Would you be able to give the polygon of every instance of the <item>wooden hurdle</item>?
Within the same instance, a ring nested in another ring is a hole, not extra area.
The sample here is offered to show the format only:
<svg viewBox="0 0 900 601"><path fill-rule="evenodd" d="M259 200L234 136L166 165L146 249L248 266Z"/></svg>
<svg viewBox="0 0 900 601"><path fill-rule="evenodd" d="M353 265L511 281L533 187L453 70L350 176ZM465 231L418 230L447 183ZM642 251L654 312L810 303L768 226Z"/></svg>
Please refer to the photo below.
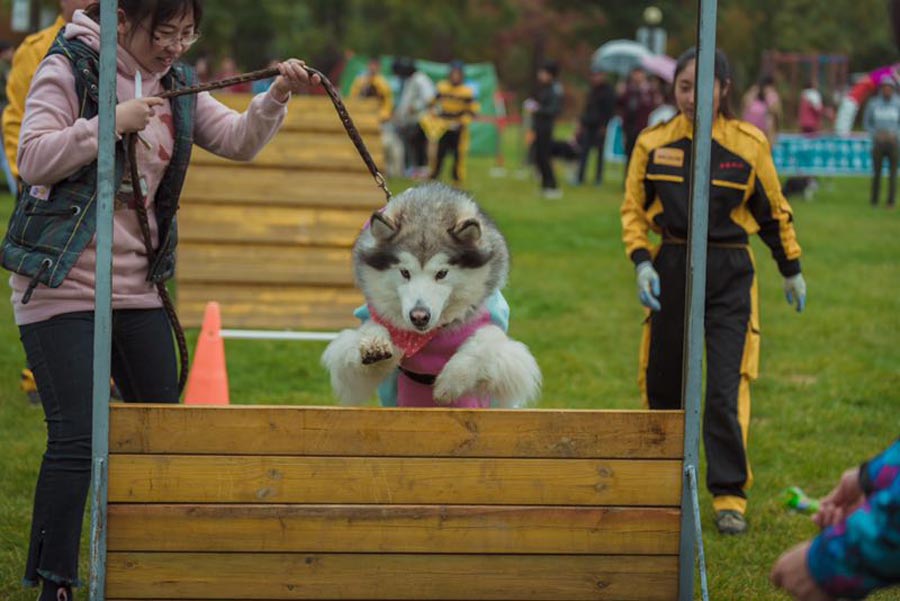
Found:
<svg viewBox="0 0 900 601"><path fill-rule="evenodd" d="M360 293L354 288L349 249L364 223L385 200L348 137L329 99L324 96L301 96L293 99L281 130L252 162L234 163L195 147L183 192L179 215L178 269L176 273L178 313L185 327L200 327L207 302L216 300L221 306L224 327L272 329L334 329L356 325L351 311L364 302ZM376 100L349 100L347 106L372 155L380 161L382 151ZM215 97L236 110L243 111L251 99L249 95L223 95Z"/></svg>
<svg viewBox="0 0 900 601"><path fill-rule="evenodd" d="M107 600L291 599L446 600L675 600L678 596L678 565L684 412L617 411L402 409L260 406L203 407L115 404L111 409L106 591Z"/></svg>

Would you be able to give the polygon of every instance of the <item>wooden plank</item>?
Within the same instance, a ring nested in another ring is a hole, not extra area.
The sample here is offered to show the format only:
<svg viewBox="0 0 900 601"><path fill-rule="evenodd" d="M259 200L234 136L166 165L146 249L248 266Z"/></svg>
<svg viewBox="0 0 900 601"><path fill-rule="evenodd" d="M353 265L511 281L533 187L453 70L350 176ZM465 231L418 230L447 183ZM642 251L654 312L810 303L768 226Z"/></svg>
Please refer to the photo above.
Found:
<svg viewBox="0 0 900 601"><path fill-rule="evenodd" d="M328 457L149 455L111 455L109 466L109 502L148 503L238 503L439 504L443 503L489 505L591 505L676 506L680 504L681 460L502 459L438 458Z"/></svg>
<svg viewBox="0 0 900 601"><path fill-rule="evenodd" d="M336 134L311 134L304 132L282 132L259 152L253 160L253 165L291 169L324 169L334 171L354 171L368 173L367 168L350 139L346 135ZM194 147L191 160L191 165L234 165L235 161L211 153L199 147ZM366 144L376 164L381 164L382 148L379 144Z"/></svg>
<svg viewBox="0 0 900 601"><path fill-rule="evenodd" d="M562 410L509 410L421 409L277 406L168 406L113 403L110 415L110 453L318 455L443 457L572 458L608 458L681 459L683 448L683 411Z"/></svg>
<svg viewBox="0 0 900 601"><path fill-rule="evenodd" d="M177 304L179 316L184 327L201 327L205 305L213 299L221 304L222 321L225 328L333 330L360 325L358 321L352 314L353 310L364 303L364 298L355 288L343 287L268 285L207 284L178 281Z"/></svg>
<svg viewBox="0 0 900 601"><path fill-rule="evenodd" d="M327 248L290 245L277 246L270 244L233 244L195 243L179 244L178 257L179 282L200 282L219 283L332 286L352 287L354 283L350 249L345 248Z"/></svg>
<svg viewBox="0 0 900 601"><path fill-rule="evenodd" d="M671 601L676 598L677 578L677 557L540 555L536 556L313 554L113 553L108 556L106 596L140 599L353 599L456 600L473 599L503 601L546 600L550 599L597 600Z"/></svg>
<svg viewBox="0 0 900 601"><path fill-rule="evenodd" d="M213 548L218 552L320 552L396 553L576 554L669 555L678 554L680 511L675 508L495 506L432 505L428 506L317 505L170 505L111 504L108 513L108 550L113 551L205 551Z"/></svg>
<svg viewBox="0 0 900 601"><path fill-rule="evenodd" d="M253 204L220 206L196 202L182 205L179 214L180 244L191 242L211 242L221 245L232 243L245 243L289 245L335 246L349 249L373 211L366 209L343 209L278 206ZM349 261L350 252L345 250L344 254ZM179 267L184 259L179 256Z"/></svg>
<svg viewBox="0 0 900 601"><path fill-rule="evenodd" d="M327 96L298 95L293 97L288 105L288 112L282 127L283 130L326 131L344 131L343 126L331 101ZM344 103L356 127L367 141L372 136L377 137L380 132L380 126L378 101L365 99L346 99ZM254 96L247 94L235 94L212 92L218 101L240 112L244 112Z"/></svg>
<svg viewBox="0 0 900 601"><path fill-rule="evenodd" d="M288 170L262 167L252 164L237 163L226 166L213 166L195 165L189 169L182 195L182 210L197 202L203 202L221 207L224 203L257 206L261 204L335 208L346 207L370 211L380 208L384 203L384 196L368 171L353 173L322 170L308 171L297 169Z"/></svg>

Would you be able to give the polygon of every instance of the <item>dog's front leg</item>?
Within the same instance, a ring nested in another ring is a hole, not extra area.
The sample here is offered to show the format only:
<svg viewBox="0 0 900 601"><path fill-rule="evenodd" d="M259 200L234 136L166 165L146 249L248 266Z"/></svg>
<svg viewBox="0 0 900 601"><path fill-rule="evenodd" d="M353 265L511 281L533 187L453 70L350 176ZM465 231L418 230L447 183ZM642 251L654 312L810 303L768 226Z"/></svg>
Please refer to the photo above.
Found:
<svg viewBox="0 0 900 601"><path fill-rule="evenodd" d="M392 344L389 332L383 326L368 320L358 328L344 330L328 345L322 356L322 363L330 372L332 388L343 405L363 405L372 398L378 385L397 367L402 356L401 352Z"/></svg>
<svg viewBox="0 0 900 601"><path fill-rule="evenodd" d="M497 326L491 325L481 328L458 349L445 366L435 381L434 394L435 401L440 404L449 404L466 394L473 393L487 394L502 407L516 407L525 405L536 399L539 393L542 378L537 363L525 344L511 339Z"/></svg>

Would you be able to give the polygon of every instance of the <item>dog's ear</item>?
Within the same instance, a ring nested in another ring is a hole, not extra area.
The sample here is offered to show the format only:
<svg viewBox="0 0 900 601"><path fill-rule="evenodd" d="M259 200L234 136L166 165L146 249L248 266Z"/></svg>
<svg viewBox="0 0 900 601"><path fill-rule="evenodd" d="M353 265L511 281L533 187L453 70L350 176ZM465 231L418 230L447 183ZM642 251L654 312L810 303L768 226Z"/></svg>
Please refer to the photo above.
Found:
<svg viewBox="0 0 900 601"><path fill-rule="evenodd" d="M385 241L391 239L397 232L397 227L391 219L385 216L380 212L374 212L370 221L370 227L374 238L378 241Z"/></svg>
<svg viewBox="0 0 900 601"><path fill-rule="evenodd" d="M454 239L465 244L473 244L480 240L482 233L481 223L476 218L469 218L459 222L448 231Z"/></svg>

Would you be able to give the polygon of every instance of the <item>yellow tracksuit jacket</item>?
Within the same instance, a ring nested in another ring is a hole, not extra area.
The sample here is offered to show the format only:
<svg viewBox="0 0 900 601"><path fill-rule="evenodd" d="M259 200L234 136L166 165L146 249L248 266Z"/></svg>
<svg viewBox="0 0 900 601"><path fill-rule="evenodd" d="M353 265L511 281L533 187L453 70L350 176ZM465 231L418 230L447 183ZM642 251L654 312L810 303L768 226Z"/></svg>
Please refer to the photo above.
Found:
<svg viewBox="0 0 900 601"><path fill-rule="evenodd" d="M372 97L376 98L380 101L379 118L382 122L388 121L391 117L393 109L393 93L389 84L385 78L379 74L372 76L367 72L356 77L351 85L349 93L349 98L365 98Z"/></svg>
<svg viewBox="0 0 900 601"><path fill-rule="evenodd" d="M13 175L18 178L17 155L19 135L25 109L25 102L33 76L59 31L66 23L60 15L52 25L25 38L14 54L6 88L8 104L3 112L2 121L4 148Z"/></svg>

